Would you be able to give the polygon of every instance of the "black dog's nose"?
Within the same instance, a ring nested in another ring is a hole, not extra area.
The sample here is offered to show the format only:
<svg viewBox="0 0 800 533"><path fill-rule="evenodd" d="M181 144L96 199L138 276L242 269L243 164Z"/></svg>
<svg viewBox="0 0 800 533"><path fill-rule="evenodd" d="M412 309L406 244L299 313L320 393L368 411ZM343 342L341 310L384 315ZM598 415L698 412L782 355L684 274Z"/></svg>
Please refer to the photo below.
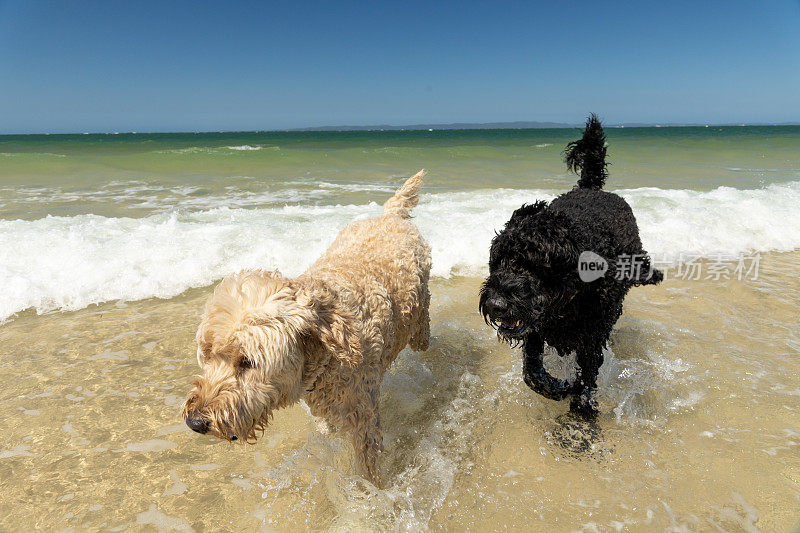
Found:
<svg viewBox="0 0 800 533"><path fill-rule="evenodd" d="M508 306L506 301L501 298L493 297L488 299L484 305L485 310L487 314L491 317L495 317L504 314L508 310Z"/></svg>
<svg viewBox="0 0 800 533"><path fill-rule="evenodd" d="M207 433L209 428L209 422L201 416L196 412L192 412L187 416L186 421L189 428L196 432L203 434Z"/></svg>

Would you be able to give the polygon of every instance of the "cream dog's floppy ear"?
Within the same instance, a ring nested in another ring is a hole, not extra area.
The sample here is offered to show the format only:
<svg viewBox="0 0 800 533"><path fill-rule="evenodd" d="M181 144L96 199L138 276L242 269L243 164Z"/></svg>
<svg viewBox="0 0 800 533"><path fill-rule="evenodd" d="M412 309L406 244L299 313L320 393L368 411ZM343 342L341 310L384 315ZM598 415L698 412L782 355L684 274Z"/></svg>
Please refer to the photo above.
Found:
<svg viewBox="0 0 800 533"><path fill-rule="evenodd" d="M360 338L357 332L358 328L354 325L354 317L341 307L336 305L335 297L326 289L314 291L313 297L317 318L317 322L310 332L313 335L317 336L325 348L341 361L351 366L355 365L361 362L363 358L363 352Z"/></svg>
<svg viewBox="0 0 800 533"><path fill-rule="evenodd" d="M354 366L363 360L363 354L360 339L352 323L352 317L345 317L338 313L334 312L329 314L325 320L326 324L321 327L318 333L321 341L337 358L349 365Z"/></svg>

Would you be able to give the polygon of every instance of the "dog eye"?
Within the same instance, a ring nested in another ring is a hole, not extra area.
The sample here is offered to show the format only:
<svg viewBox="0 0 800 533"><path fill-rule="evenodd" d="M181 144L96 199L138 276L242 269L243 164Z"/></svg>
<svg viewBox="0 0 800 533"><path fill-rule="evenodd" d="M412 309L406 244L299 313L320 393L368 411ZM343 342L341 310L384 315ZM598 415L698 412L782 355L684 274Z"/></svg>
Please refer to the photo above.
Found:
<svg viewBox="0 0 800 533"><path fill-rule="evenodd" d="M253 367L252 363L249 359L245 358L242 358L239 363L239 368L244 370L249 369Z"/></svg>

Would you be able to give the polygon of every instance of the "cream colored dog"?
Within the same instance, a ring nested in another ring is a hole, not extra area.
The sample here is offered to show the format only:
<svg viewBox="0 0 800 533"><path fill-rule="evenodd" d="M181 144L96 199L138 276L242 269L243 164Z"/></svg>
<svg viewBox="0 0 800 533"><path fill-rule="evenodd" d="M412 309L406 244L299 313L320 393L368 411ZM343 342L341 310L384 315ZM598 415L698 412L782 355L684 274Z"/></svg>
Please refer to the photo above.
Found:
<svg viewBox="0 0 800 533"><path fill-rule="evenodd" d="M417 203L424 170L411 177L385 204L382 217L351 223L342 230L328 250L305 273L294 279L284 278L278 272L244 271L227 277L216 287L207 304L197 335L197 360L203 369L182 409L189 428L224 439L252 442L265 431L274 410L304 400L323 425L350 432L359 468L369 480L378 483L377 458L383 447L379 418L379 389L384 373L406 344L417 350L426 350L429 343L429 295L430 249L410 219L410 211Z"/></svg>

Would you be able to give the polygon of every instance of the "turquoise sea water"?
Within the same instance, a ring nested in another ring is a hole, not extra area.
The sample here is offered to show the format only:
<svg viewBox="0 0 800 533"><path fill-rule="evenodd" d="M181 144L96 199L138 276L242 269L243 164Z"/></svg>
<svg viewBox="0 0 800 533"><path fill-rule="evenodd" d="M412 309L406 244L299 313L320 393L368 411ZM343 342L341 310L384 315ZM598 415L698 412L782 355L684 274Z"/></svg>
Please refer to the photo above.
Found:
<svg viewBox="0 0 800 533"><path fill-rule="evenodd" d="M371 180L405 174L418 166L432 169L429 186L445 190L462 190L497 186L534 188L549 184L558 187L569 183L558 178L564 174L559 155L567 142L579 136L579 129L529 129L521 130L354 131L348 132L266 132L0 136L0 185L28 185L93 186L113 180L143 179L156 183L218 185L220 180L248 177L271 182L311 177L328 180ZM620 188L651 186L704 190L721 185L744 187L797 178L800 126L711 127L615 128L607 129L614 180L612 186Z"/></svg>

